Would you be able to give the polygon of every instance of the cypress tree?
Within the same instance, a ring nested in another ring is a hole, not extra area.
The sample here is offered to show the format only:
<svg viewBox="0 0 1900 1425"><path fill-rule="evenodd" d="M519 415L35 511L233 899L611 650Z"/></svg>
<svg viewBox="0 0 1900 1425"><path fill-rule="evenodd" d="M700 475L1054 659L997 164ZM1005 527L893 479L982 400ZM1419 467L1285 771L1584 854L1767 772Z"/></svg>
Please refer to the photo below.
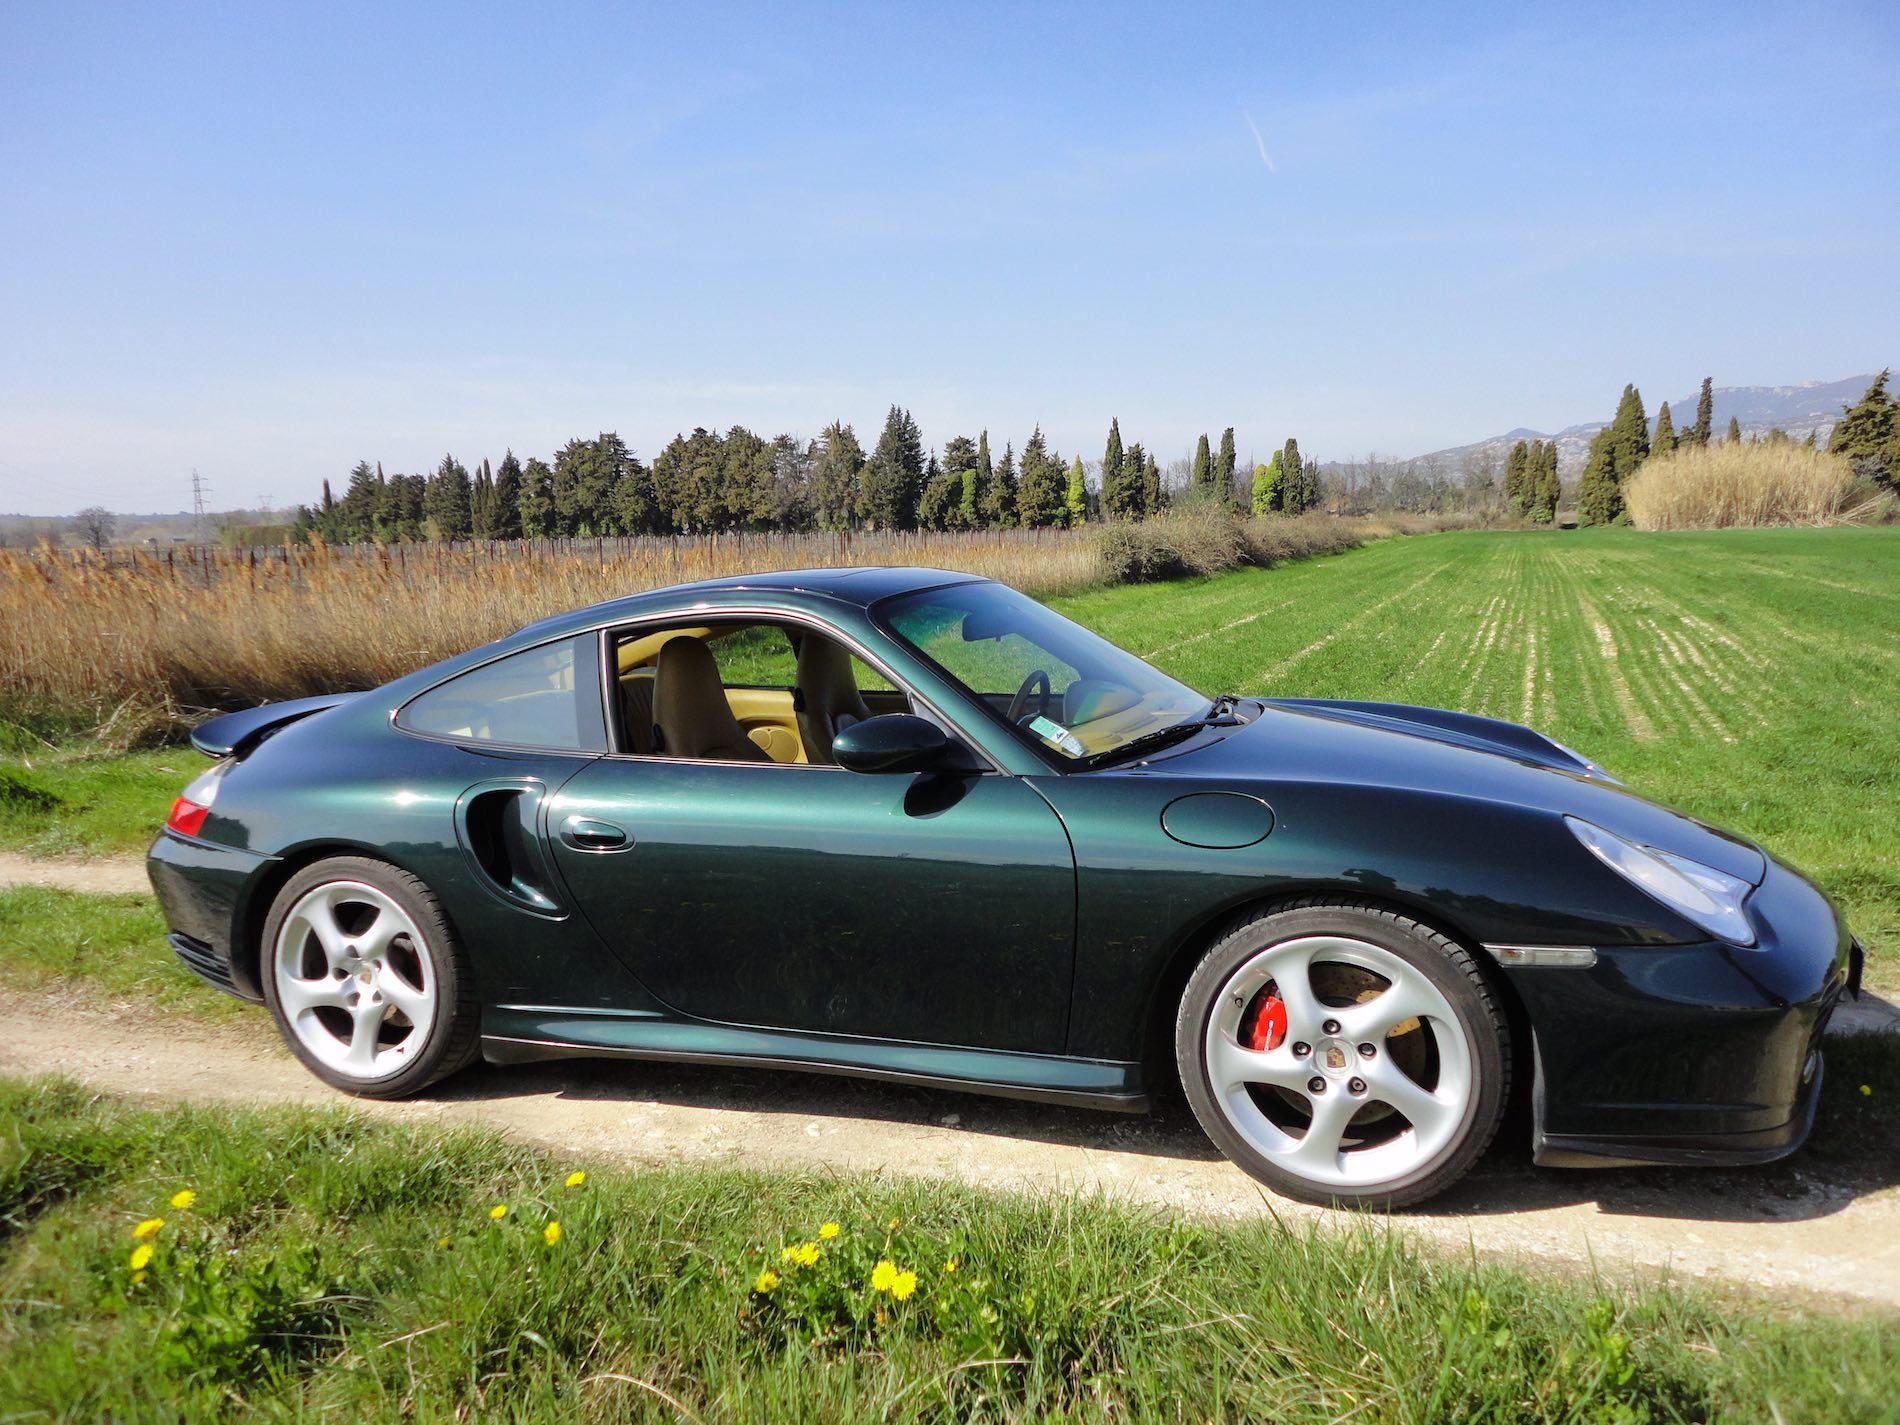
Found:
<svg viewBox="0 0 1900 1425"><path fill-rule="evenodd" d="M1285 513L1299 514L1317 505L1317 491L1309 485L1306 467L1298 448L1296 439L1289 437L1281 451L1281 480L1283 488L1282 503Z"/></svg>
<svg viewBox="0 0 1900 1425"><path fill-rule="evenodd" d="M1743 438L1738 416L1732 415L1728 427L1726 437L1727 442L1731 444L1739 444Z"/></svg>
<svg viewBox="0 0 1900 1425"><path fill-rule="evenodd" d="M1626 386L1610 426L1614 453L1615 475L1619 485L1628 479L1648 456L1650 448L1647 419L1639 391L1632 384Z"/></svg>
<svg viewBox="0 0 1900 1425"><path fill-rule="evenodd" d="M1197 495L1211 490L1213 486L1214 472L1209 440L1207 434L1203 433L1199 437L1193 461L1192 478L1192 487Z"/></svg>
<svg viewBox="0 0 1900 1425"><path fill-rule="evenodd" d="M359 461L351 470L345 493L335 509L335 528L341 541L354 543L368 541L374 537L373 525L379 494L374 468L366 461Z"/></svg>
<svg viewBox="0 0 1900 1425"><path fill-rule="evenodd" d="M1124 451L1117 418L1112 418L1101 468L1101 504L1104 517L1110 519L1137 519L1141 514L1139 489L1129 489L1124 477Z"/></svg>
<svg viewBox="0 0 1900 1425"><path fill-rule="evenodd" d="M1676 449L1678 443L1668 402L1665 400L1659 407L1655 432L1652 442L1652 454L1667 454Z"/></svg>
<svg viewBox="0 0 1900 1425"><path fill-rule="evenodd" d="M1577 522L1583 526L1612 524L1621 519L1624 513L1622 493L1617 476L1611 427L1605 426L1593 436L1577 492Z"/></svg>
<svg viewBox="0 0 1900 1425"><path fill-rule="evenodd" d="M1843 415L1831 432L1827 449L1848 459L1858 474L1886 485L1895 484L1900 478L1900 406L1886 390L1890 372L1883 369L1854 407L1843 407Z"/></svg>
<svg viewBox="0 0 1900 1425"><path fill-rule="evenodd" d="M1062 522L1066 527L1075 528L1082 526L1087 520L1087 492L1085 471L1080 455L1074 458L1069 470L1063 503Z"/></svg>
<svg viewBox="0 0 1900 1425"><path fill-rule="evenodd" d="M1527 493L1525 516L1533 523L1546 524L1554 521L1561 493L1557 470L1557 446L1555 440L1548 442L1540 441L1533 443L1526 462L1525 488Z"/></svg>
<svg viewBox="0 0 1900 1425"><path fill-rule="evenodd" d="M1142 465L1142 488L1144 512L1151 515L1160 513L1168 505L1168 496L1162 485L1158 464L1154 455L1149 452L1144 454Z"/></svg>
<svg viewBox="0 0 1900 1425"><path fill-rule="evenodd" d="M1001 528L1015 524L1017 519L1018 476L1012 443L1006 443L1005 456L995 468L993 479L989 485L987 502L979 510L985 525L992 528Z"/></svg>
<svg viewBox="0 0 1900 1425"><path fill-rule="evenodd" d="M494 484L495 538L512 540L521 537L520 505L522 485L522 466L509 447L496 471Z"/></svg>
<svg viewBox="0 0 1900 1425"><path fill-rule="evenodd" d="M1520 440L1513 444L1507 455L1504 480L1504 495L1507 507L1511 513L1521 517L1525 514L1528 504L1526 485L1529 465L1530 448L1526 441Z"/></svg>
<svg viewBox="0 0 1900 1425"><path fill-rule="evenodd" d="M523 538L544 539L554 537L558 531L554 508L552 468L539 457L532 457L524 464L519 502L519 519Z"/></svg>
<svg viewBox="0 0 1900 1425"><path fill-rule="evenodd" d="M860 477L859 514L865 525L881 530L905 530L914 528L923 470L921 433L909 412L893 403L878 442Z"/></svg>
<svg viewBox="0 0 1900 1425"><path fill-rule="evenodd" d="M493 538L494 520L493 481L488 463L485 459L474 473L471 491L471 533L474 538L484 540Z"/></svg>
<svg viewBox="0 0 1900 1425"><path fill-rule="evenodd" d="M1234 428L1228 426L1223 432L1215 465L1215 481L1222 503L1232 505L1237 497L1235 485L1236 457Z"/></svg>
<svg viewBox="0 0 1900 1425"><path fill-rule="evenodd" d="M962 521L960 508L963 480L961 472L944 473L933 450L926 465L923 491L919 501L917 519L918 527L927 530L950 530L958 527Z"/></svg>
<svg viewBox="0 0 1900 1425"><path fill-rule="evenodd" d="M434 527L434 537L446 541L467 540L471 530L470 507L471 490L468 469L446 453L435 474L429 479L425 500L425 516Z"/></svg>
<svg viewBox="0 0 1900 1425"><path fill-rule="evenodd" d="M987 436L987 429L979 433L974 484L974 514L971 527L980 527L989 522L986 512L994 507L995 500L993 490L996 478Z"/></svg>
<svg viewBox="0 0 1900 1425"><path fill-rule="evenodd" d="M610 496L610 523L617 532L628 535L649 535L665 532L670 526L655 474L630 452L621 447L616 451L609 449L609 455L616 458L616 473ZM614 436L614 445L619 446L618 438Z"/></svg>
<svg viewBox="0 0 1900 1425"><path fill-rule="evenodd" d="M812 479L812 498L819 528L832 531L847 530L855 523L859 501L859 484L864 463L863 451L850 425L835 421L821 432L820 449Z"/></svg>
<svg viewBox="0 0 1900 1425"><path fill-rule="evenodd" d="M1017 504L1020 523L1026 527L1049 527L1060 523L1064 496L1063 482L1064 472L1060 463L1049 455L1044 437L1038 424L1025 448L1022 462Z"/></svg>
<svg viewBox="0 0 1900 1425"><path fill-rule="evenodd" d="M1688 442L1699 447L1706 447L1711 441L1713 412L1712 377L1704 376L1698 397L1695 422L1690 428L1687 438Z"/></svg>

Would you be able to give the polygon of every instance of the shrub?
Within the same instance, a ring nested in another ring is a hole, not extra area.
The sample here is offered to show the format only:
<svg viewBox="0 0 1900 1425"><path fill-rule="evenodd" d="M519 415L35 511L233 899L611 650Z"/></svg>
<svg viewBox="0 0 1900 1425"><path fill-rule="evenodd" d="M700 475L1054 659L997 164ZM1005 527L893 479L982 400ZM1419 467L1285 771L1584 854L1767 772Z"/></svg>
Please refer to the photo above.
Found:
<svg viewBox="0 0 1900 1425"><path fill-rule="evenodd" d="M1793 443L1747 444L1725 442L1705 447L1685 446L1645 462L1624 488L1624 502L1636 527L1653 530L1826 523L1862 517L1867 511L1850 497L1854 472L1844 458Z"/></svg>

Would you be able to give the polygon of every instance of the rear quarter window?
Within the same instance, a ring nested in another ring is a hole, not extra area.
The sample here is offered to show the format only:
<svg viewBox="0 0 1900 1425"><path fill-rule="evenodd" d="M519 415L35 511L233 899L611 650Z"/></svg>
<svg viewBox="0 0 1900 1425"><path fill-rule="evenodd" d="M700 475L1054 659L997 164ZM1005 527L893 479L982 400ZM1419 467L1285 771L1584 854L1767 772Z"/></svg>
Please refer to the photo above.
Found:
<svg viewBox="0 0 1900 1425"><path fill-rule="evenodd" d="M397 716L397 727L417 733L463 740L566 751L599 751L605 748L597 670L591 660L592 638L562 640L498 659L447 681L406 704Z"/></svg>

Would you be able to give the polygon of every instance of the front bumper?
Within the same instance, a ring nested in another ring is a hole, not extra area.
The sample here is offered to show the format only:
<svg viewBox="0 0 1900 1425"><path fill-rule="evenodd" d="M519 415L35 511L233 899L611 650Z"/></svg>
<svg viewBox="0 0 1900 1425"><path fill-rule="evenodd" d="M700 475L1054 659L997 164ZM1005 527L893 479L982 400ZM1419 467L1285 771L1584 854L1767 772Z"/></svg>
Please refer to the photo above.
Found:
<svg viewBox="0 0 1900 1425"><path fill-rule="evenodd" d="M1507 972L1526 1007L1534 1035L1534 1157L1541 1165L1584 1166L1648 1163L1735 1165L1770 1161L1796 1151L1811 1130L1822 1077L1821 1037L1841 993L1858 985L1859 949L1827 899L1798 874L1770 860L1765 879L1747 902L1759 943L1747 949L1713 941L1673 946L1600 948L1588 968L1520 967Z"/></svg>
<svg viewBox="0 0 1900 1425"><path fill-rule="evenodd" d="M252 957L233 954L250 893L259 873L273 858L166 831L159 836L148 853L147 871L169 933L168 941L185 966L221 990L252 1002L263 1000Z"/></svg>

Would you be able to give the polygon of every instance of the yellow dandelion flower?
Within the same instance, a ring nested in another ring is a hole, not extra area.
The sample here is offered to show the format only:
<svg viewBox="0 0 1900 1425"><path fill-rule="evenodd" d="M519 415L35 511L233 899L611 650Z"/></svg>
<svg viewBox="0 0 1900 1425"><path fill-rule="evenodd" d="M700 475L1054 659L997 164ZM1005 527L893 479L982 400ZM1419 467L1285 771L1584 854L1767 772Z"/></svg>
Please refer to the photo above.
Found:
<svg viewBox="0 0 1900 1425"><path fill-rule="evenodd" d="M564 1184L566 1188L572 1189L581 1186L586 1178L585 1170L576 1170L567 1176Z"/></svg>
<svg viewBox="0 0 1900 1425"><path fill-rule="evenodd" d="M875 1264L869 1281L873 1290L879 1292L887 1292L891 1291L898 1277L898 1271L894 1263L888 1260L880 1260Z"/></svg>
<svg viewBox="0 0 1900 1425"><path fill-rule="evenodd" d="M142 1269L133 1273L131 1279L133 1285L141 1285L147 1278L148 1273Z"/></svg>
<svg viewBox="0 0 1900 1425"><path fill-rule="evenodd" d="M142 1243L133 1249L129 1258L129 1269L135 1273L143 1271L151 1261L154 1250L153 1246L149 1241Z"/></svg>
<svg viewBox="0 0 1900 1425"><path fill-rule="evenodd" d="M1871 1085L1863 1084L1859 1086L1860 1093L1864 1096L1871 1096L1872 1092Z"/></svg>
<svg viewBox="0 0 1900 1425"><path fill-rule="evenodd" d="M894 1217L888 1221L887 1228L890 1231L896 1231L900 1224L900 1218Z"/></svg>
<svg viewBox="0 0 1900 1425"><path fill-rule="evenodd" d="M841 1233L841 1225L837 1222L831 1221L822 1224L819 1230L819 1237L824 1240L830 1240L836 1238Z"/></svg>
<svg viewBox="0 0 1900 1425"><path fill-rule="evenodd" d="M542 1234L544 1241L550 1247L555 1245L561 1240L562 1232L561 1224L557 1220L546 1223Z"/></svg>
<svg viewBox="0 0 1900 1425"><path fill-rule="evenodd" d="M181 1211L187 1210L194 1204L197 1195L195 1191L190 1189L182 1189L173 1195L169 1200L170 1205L173 1209Z"/></svg>
<svg viewBox="0 0 1900 1425"><path fill-rule="evenodd" d="M875 1309L874 1316L875 1325L882 1326L888 1322L888 1315L884 1308L880 1306Z"/></svg>
<svg viewBox="0 0 1900 1425"><path fill-rule="evenodd" d="M439 1249L448 1249L451 1245L451 1238L446 1235L438 1239L437 1245Z"/></svg>
<svg viewBox="0 0 1900 1425"><path fill-rule="evenodd" d="M754 1285L754 1292L761 1294L768 1294L778 1287L780 1280L778 1274L768 1268L761 1272Z"/></svg>
<svg viewBox="0 0 1900 1425"><path fill-rule="evenodd" d="M509 1213L508 1204L502 1203L494 1206L489 1210L489 1215L492 1220L499 1221Z"/></svg>
<svg viewBox="0 0 1900 1425"><path fill-rule="evenodd" d="M959 1264L959 1258L953 1256L949 1258L944 1262L942 1270L946 1274L953 1274L958 1270Z"/></svg>
<svg viewBox="0 0 1900 1425"><path fill-rule="evenodd" d="M160 1218L148 1218L138 1223L133 1230L132 1237L136 1240L144 1240L154 1237L164 1225L164 1220Z"/></svg>
<svg viewBox="0 0 1900 1425"><path fill-rule="evenodd" d="M907 1300L916 1290L918 1279L915 1271L905 1270L897 1273L893 1280L890 1290L893 1297L899 1301Z"/></svg>

